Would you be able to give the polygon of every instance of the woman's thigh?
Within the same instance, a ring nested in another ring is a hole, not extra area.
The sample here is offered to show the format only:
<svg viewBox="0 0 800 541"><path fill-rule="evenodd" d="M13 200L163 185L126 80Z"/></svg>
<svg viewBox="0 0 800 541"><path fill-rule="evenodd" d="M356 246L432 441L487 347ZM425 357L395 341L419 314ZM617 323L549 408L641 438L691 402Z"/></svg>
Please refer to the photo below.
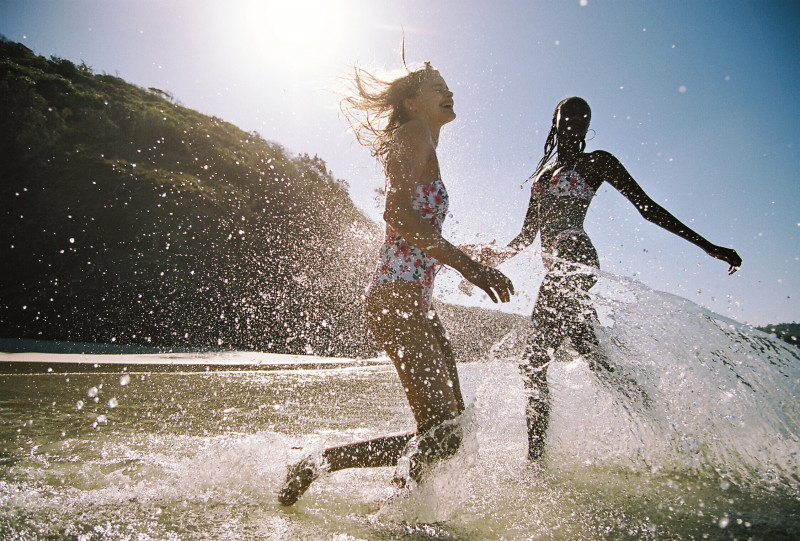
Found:
<svg viewBox="0 0 800 541"><path fill-rule="evenodd" d="M596 277L585 269L563 264L551 269L542 281L532 315L533 331L528 340L535 367L549 360L549 350L556 350L567 338L571 338L575 347L581 352L596 340L591 324L598 319L588 290L596 283Z"/></svg>
<svg viewBox="0 0 800 541"><path fill-rule="evenodd" d="M455 356L452 346L445 329L436 313L432 311L429 314L433 327L434 334L441 346L445 354L447 373L452 383L453 390L457 403L459 414L464 412L465 406L460 386L460 380L458 374Z"/></svg>
<svg viewBox="0 0 800 541"><path fill-rule="evenodd" d="M367 324L374 338L392 360L400 378L420 432L425 431L445 421L452 420L464 410L452 351L437 316L430 317L422 308L421 289L412 283L396 281L381 284L372 290L366 301L366 312Z"/></svg>

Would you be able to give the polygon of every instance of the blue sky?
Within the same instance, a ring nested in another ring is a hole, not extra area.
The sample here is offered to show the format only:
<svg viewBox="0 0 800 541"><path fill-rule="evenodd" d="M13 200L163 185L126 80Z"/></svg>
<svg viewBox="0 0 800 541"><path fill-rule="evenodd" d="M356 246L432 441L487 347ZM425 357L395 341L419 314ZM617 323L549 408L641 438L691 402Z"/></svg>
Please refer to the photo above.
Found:
<svg viewBox="0 0 800 541"><path fill-rule="evenodd" d="M142 87L155 87L171 92L182 104L233 123L285 146L291 153L319 154L336 176L348 181L354 202L375 220L381 220L373 190L383 185L382 174L365 149L356 144L337 108L343 81L355 63L383 74L396 73L401 66L400 41L404 30L408 64L430 60L440 70L455 94L457 120L443 129L439 150L444 180L451 195L451 215L445 224L445 236L453 242L508 241L518 232L527 207L528 191L519 188L538 162L555 104L565 96L580 95L592 105L594 135L587 150L604 149L616 154L651 197L712 242L737 249L745 262L739 272L728 278L725 264L644 220L622 196L607 186L600 189L587 218L587 229L599 250L603 271L635 278L655 289L674 293L739 321L754 324L800 321L800 108L797 103L800 80L800 8L790 2L666 0L442 1L407 0L402 2L309 0L277 1L4 1L0 1L0 33L46 57L53 55L89 65L96 72L114 74ZM506 310L529 314L543 273L537 245L503 266L520 292ZM449 302L492 305L457 293L453 272L440 278L436 295Z"/></svg>

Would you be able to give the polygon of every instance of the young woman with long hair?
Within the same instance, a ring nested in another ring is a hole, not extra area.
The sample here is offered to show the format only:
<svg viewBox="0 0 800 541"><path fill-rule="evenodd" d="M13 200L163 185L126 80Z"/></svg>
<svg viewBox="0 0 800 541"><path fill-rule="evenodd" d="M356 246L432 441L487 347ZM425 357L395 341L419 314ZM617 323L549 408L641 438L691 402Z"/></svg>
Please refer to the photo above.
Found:
<svg viewBox="0 0 800 541"><path fill-rule="evenodd" d="M607 182L631 202L645 219L694 244L711 256L729 263L729 274L734 273L743 261L733 249L714 245L681 222L647 195L615 156L605 151L584 152L592 112L587 102L580 97L570 97L560 102L554 112L551 126L544 148L544 155L532 177L533 181L528 210L520 233L503 249L485 252L481 260L495 266L520 252L541 234L542 254L547 272L540 286L532 316L534 332L529 336L521 368L529 397L526 409L529 445L528 458L534 461L543 454L545 433L549 423L550 407L546 369L555 352L568 337L579 353L589 356L593 370L613 371L602 355L596 355L597 341L593 326L597 316L588 293L597 280L595 270L599 268L598 254L584 228L584 222L590 203L603 182Z"/></svg>
<svg viewBox="0 0 800 541"><path fill-rule="evenodd" d="M377 265L365 293L365 315L368 328L378 344L391 359L398 373L417 426L417 431L327 449L317 458L309 457L291 467L279 495L280 503L292 505L320 473L355 467L393 466L404 456L405 472L399 467L394 480L399 484L419 481L428 466L455 453L461 445L462 435L457 420L465 408L452 348L432 304L434 277L443 264L454 268L467 280L487 293L494 302L508 302L513 291L512 282L498 270L477 262L442 237L442 224L448 211L448 195L442 179L436 151L442 127L455 118L453 95L438 70L427 64L387 83L360 69L355 70L352 94L343 100L342 107L360 143L368 147L383 166L386 175L385 240L379 251Z"/></svg>

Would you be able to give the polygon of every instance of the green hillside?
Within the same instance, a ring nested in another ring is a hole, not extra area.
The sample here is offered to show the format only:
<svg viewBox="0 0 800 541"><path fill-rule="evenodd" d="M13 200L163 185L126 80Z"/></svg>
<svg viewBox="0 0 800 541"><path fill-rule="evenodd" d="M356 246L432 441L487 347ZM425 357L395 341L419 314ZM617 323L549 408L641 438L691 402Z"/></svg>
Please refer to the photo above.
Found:
<svg viewBox="0 0 800 541"><path fill-rule="evenodd" d="M144 89L63 59L39 57L20 44L2 40L0 62L0 217L4 239L0 248L0 337L27 338L180 347L214 347L355 356L376 353L363 322L361 297L379 238L378 226L360 214L349 198L344 181L335 179L322 159L306 155L292 156L278 144L177 104L168 93L155 88Z"/></svg>

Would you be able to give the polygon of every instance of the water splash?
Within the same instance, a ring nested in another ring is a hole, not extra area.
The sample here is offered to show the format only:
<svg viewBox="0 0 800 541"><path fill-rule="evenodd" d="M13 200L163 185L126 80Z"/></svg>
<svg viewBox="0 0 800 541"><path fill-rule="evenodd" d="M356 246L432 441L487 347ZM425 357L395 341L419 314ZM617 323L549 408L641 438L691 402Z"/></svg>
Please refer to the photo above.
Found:
<svg viewBox="0 0 800 541"><path fill-rule="evenodd" d="M614 278L615 292L608 288L597 293L597 301L605 313L599 335L602 351L645 389L653 401L653 407L614 408L599 389L595 401L610 413L614 421L594 423L594 435L602 441L612 432L612 446L604 453L638 468L645 466L654 471L671 469L677 471L715 476L745 486L756 485L787 488L796 494L800 488L800 407L800 351L762 332L708 311L682 298L649 289L633 281ZM587 451L581 461L592 461L596 448L586 449L589 438L576 441L565 434L560 438L561 444L579 446ZM564 368L564 381L571 381ZM567 427L577 428L567 420Z"/></svg>
<svg viewBox="0 0 800 541"><path fill-rule="evenodd" d="M176 374L136 373L0 376L0 440L6 442L0 454L0 531L4 536L103 539L285 539L289 538L386 539L556 539L791 538L800 534L800 490L798 460L800 358L796 350L773 337L710 312L686 300L651 290L635 282L605 275L596 288L600 346L619 372L634 380L650 397L648 405L620 393L613 380L598 378L585 360L567 349L549 369L554 411L543 462L527 463L523 389L517 367L521 327L493 348L491 358L459 365L467 407L464 445L454 458L441 464L415 493L399 498L390 484L392 469L346 470L319 478L294 508L281 508L275 498L288 464L315 450L410 428L413 419L390 363L335 368ZM111 393L97 404L86 395L90 388L111 389L119 405L106 409ZM98 413L107 416L106 425L91 426Z"/></svg>

